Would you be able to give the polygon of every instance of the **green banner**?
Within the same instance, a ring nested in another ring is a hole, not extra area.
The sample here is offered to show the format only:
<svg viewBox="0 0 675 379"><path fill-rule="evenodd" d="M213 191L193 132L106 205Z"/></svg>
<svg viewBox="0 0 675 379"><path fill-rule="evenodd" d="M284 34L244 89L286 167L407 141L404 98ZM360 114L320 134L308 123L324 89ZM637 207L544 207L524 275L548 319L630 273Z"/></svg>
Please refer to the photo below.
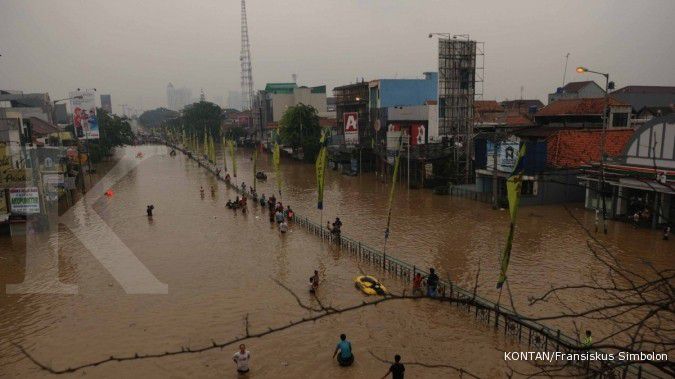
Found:
<svg viewBox="0 0 675 379"><path fill-rule="evenodd" d="M232 162L232 169L233 177L237 177L236 157L235 156L234 142L232 140L228 140L228 144L230 155Z"/></svg>
<svg viewBox="0 0 675 379"><path fill-rule="evenodd" d="M278 190L281 195L281 185L282 179L281 181L280 166L280 149L279 144L275 141L273 152L273 165L275 173Z"/></svg>
<svg viewBox="0 0 675 379"><path fill-rule="evenodd" d="M506 280L506 274L510 260L512 245L515 229L516 219L518 210L522 185L523 170L522 165L522 159L526 152L525 144L522 144L518 154L517 162L506 184L507 188L507 197L509 204L510 225L505 248L500 257L500 272L497 284L497 288L501 288Z"/></svg>
<svg viewBox="0 0 675 379"><path fill-rule="evenodd" d="M324 183L325 185L325 172L327 156L327 152L325 130L321 136L320 143L321 147L315 163L316 172L317 188L317 193L318 197L317 202L317 209L323 209Z"/></svg>

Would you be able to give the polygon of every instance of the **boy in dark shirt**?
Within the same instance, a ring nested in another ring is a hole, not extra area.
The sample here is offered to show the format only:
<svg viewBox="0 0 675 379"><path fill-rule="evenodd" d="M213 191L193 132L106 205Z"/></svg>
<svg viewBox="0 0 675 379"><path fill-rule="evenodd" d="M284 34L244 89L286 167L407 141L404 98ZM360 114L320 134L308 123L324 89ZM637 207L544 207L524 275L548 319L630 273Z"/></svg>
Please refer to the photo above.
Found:
<svg viewBox="0 0 675 379"><path fill-rule="evenodd" d="M395 355L395 363L391 365L389 370L382 378L382 379L386 378L391 372L393 379L404 379L404 373L405 369L404 364L400 363L401 357L399 354Z"/></svg>

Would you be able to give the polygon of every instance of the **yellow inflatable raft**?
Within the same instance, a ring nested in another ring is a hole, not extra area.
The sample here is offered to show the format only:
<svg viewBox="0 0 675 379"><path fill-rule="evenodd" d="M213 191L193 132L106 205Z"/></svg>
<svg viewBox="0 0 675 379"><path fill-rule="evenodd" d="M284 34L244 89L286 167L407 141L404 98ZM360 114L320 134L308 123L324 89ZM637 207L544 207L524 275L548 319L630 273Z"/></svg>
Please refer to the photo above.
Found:
<svg viewBox="0 0 675 379"><path fill-rule="evenodd" d="M375 278L371 276L365 275L367 276L359 276L355 278L355 287L363 292L368 295L386 295L387 291L385 287Z"/></svg>

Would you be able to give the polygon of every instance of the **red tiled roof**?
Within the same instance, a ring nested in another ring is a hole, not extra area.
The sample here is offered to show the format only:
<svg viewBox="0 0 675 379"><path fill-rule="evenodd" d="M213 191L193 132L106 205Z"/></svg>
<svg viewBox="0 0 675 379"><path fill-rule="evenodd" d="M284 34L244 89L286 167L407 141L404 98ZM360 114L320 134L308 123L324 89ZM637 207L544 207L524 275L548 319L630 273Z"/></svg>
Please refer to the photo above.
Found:
<svg viewBox="0 0 675 379"><path fill-rule="evenodd" d="M560 130L547 137L547 165L558 168L576 168L583 165L587 165L600 160L600 146L602 130ZM620 130L607 130L605 137L605 151L607 156L616 156L620 154L630 139L634 132L632 129L624 129Z"/></svg>
<svg viewBox="0 0 675 379"><path fill-rule="evenodd" d="M535 115L536 117L543 116L583 115L602 115L605 104L605 98L582 98L580 99L561 99L552 102L540 110ZM609 97L609 106L624 106L628 107L631 105L611 97Z"/></svg>
<svg viewBox="0 0 675 379"><path fill-rule="evenodd" d="M537 109L542 108L544 105L540 100L536 99L523 99L521 100L505 100L500 103L501 106L507 109L523 109L524 111L528 111L530 107L537 107Z"/></svg>
<svg viewBox="0 0 675 379"><path fill-rule="evenodd" d="M505 118L505 122L507 126L517 127L521 127L530 126L534 125L533 121L524 115L519 113L508 113Z"/></svg>
<svg viewBox="0 0 675 379"><path fill-rule="evenodd" d="M478 113L485 112L500 112L505 111L498 102L493 100L478 100L474 102L474 112Z"/></svg>

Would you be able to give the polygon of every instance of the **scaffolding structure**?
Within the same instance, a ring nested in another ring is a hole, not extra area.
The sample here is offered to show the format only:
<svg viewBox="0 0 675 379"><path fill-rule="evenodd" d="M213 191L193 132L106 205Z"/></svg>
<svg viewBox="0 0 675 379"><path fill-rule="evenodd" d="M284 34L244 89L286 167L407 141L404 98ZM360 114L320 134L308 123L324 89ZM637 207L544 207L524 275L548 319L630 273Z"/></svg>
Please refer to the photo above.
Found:
<svg viewBox="0 0 675 379"><path fill-rule="evenodd" d="M458 183L470 183L473 177L472 172L474 99L483 97L484 67L484 43L471 40L468 35L440 35L438 52L439 62L439 133L450 141L452 153L453 182Z"/></svg>

